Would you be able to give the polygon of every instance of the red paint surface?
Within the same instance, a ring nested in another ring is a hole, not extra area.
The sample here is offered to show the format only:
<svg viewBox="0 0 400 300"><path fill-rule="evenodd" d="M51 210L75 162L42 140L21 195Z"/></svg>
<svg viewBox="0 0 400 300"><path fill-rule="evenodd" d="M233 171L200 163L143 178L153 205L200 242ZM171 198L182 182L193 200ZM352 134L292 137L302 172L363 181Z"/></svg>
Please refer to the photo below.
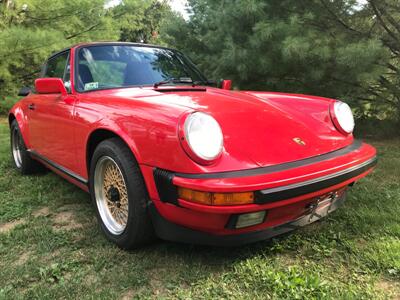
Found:
<svg viewBox="0 0 400 300"><path fill-rule="evenodd" d="M233 233L224 227L231 213L269 209L268 219L263 224L234 231L238 233L270 226L289 220L300 213L305 205L319 195L345 186L366 175L368 172L334 187L315 193L266 205L250 205L231 207L208 207L180 200L181 207L161 202L156 191L152 173L154 167L182 173L205 173L251 169L294 161L327 153L351 145L354 136L341 133L334 126L328 109L335 100L312 96L266 92L232 91L208 87L205 91L184 86L185 91L168 87L123 88L79 93L74 89L74 61L76 46L70 51L71 69L71 93L66 95L58 93L31 94L19 101L10 112L17 120L27 147L83 178L88 179L87 160L87 146L91 136L97 130L107 130L119 136L130 148L141 168L149 194L160 214L170 221L192 228L222 234ZM175 177L174 184L199 190L224 192L257 190L300 182L333 173L361 163L376 155L375 149L364 143L361 148L341 157L310 165L271 174L241 178L217 179L187 179ZM179 138L179 123L186 114L194 111L201 111L212 115L220 125L224 136L224 147L222 155L210 165L201 165L192 160L182 147ZM299 145L294 138L300 138L306 145ZM28 110L29 104L35 104L35 110ZM69 180L84 189L88 189L73 180ZM36 84L43 84L44 80L38 80Z"/></svg>
<svg viewBox="0 0 400 300"><path fill-rule="evenodd" d="M63 82L60 78L40 78L35 80L35 88L36 92L43 94L61 93L63 96L67 96L67 92Z"/></svg>

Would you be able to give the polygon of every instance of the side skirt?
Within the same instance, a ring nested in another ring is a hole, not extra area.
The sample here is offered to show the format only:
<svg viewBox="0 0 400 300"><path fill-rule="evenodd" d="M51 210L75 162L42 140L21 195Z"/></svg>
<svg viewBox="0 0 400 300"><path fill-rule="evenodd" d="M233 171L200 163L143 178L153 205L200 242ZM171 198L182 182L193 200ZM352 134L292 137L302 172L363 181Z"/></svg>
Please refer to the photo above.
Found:
<svg viewBox="0 0 400 300"><path fill-rule="evenodd" d="M87 180L73 172L54 162L48 159L43 156L32 150L27 150L33 158L45 164L59 172L66 177L75 181L82 185L83 185L87 187L88 185L88 180Z"/></svg>

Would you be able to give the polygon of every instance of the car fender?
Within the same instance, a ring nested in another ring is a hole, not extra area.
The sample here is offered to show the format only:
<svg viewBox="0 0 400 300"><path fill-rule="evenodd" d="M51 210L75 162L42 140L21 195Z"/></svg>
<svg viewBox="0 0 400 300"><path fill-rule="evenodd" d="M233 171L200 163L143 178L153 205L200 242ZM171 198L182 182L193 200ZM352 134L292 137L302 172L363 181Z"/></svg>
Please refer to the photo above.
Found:
<svg viewBox="0 0 400 300"><path fill-rule="evenodd" d="M10 121L13 117L14 118L16 119L22 136L26 147L29 149L30 147L29 131L28 124L28 118L21 106L21 102L19 102L13 106L9 113L9 119ZM11 121L10 124L11 126Z"/></svg>
<svg viewBox="0 0 400 300"><path fill-rule="evenodd" d="M115 122L110 119L103 118L99 120L91 126L89 133L86 138L86 146L85 150L87 151L87 148L89 144L89 141L95 131L99 130L105 130L110 132L119 137L129 147L137 162L140 163L142 159L141 158L138 148L133 138L129 135Z"/></svg>

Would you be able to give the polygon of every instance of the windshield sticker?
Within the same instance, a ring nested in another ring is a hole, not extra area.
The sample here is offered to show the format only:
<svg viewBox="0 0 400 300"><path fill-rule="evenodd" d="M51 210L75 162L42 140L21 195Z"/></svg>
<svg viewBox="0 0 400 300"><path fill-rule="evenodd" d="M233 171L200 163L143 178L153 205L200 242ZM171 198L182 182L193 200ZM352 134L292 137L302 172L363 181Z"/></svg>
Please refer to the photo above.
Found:
<svg viewBox="0 0 400 300"><path fill-rule="evenodd" d="M90 83L86 83L84 86L84 90L86 91L89 90L98 89L99 83L97 82L88 82Z"/></svg>

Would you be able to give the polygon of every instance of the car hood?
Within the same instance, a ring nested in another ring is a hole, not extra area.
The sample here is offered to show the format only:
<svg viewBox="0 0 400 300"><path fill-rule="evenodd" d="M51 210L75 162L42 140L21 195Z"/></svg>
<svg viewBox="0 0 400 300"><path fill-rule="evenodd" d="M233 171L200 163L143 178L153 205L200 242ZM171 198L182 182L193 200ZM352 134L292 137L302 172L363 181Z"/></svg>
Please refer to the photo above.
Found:
<svg viewBox="0 0 400 300"><path fill-rule="evenodd" d="M202 89L182 88L165 88L156 90L150 89L141 89L140 94L130 95L136 100L156 102L160 105L169 105L178 106L194 111L201 111L212 115L220 124L224 137L224 156L234 160L245 168L273 165L302 159L327 153L344 147L352 143L353 136L345 136L337 131L331 120L329 112L329 104L335 100L311 96L278 93L244 92L229 91L213 88ZM124 91L125 97L129 95L129 91Z"/></svg>

